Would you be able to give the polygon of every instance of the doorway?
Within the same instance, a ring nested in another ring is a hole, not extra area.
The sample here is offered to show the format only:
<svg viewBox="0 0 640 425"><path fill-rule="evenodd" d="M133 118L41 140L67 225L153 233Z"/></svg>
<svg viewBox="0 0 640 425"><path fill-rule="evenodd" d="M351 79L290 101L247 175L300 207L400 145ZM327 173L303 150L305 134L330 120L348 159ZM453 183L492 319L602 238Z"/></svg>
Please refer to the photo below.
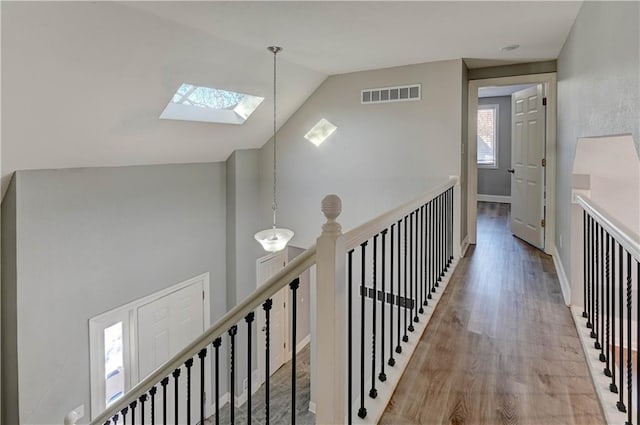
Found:
<svg viewBox="0 0 640 425"><path fill-rule="evenodd" d="M289 350L288 301L288 287L285 287L271 297L272 305L270 312L269 341L269 376L276 372L280 367L286 363ZM277 272L285 267L288 261L288 252L286 248L285 250L257 259L257 288L262 285ZM263 311L256 313L258 330L257 347L265 347L266 341L266 330L265 315ZM257 389L266 380L265 359L265 351L258 348L258 385L253 387Z"/></svg>
<svg viewBox="0 0 640 425"><path fill-rule="evenodd" d="M209 273L205 273L92 318L89 322L91 377L91 418L95 417L117 400L159 366L176 354L210 326ZM196 361L193 366L192 373L199 373L199 365ZM206 375L205 384L206 389L210 388L210 377ZM168 400L168 412L173 412L172 400ZM186 399L178 402L182 404L186 403ZM183 407L179 411L187 411Z"/></svg>
<svg viewBox="0 0 640 425"><path fill-rule="evenodd" d="M467 213L468 243L475 244L477 232L477 201L503 202L511 204L510 225L513 234L549 254L553 254L555 227L555 168L556 124L555 120L556 100L556 73L550 73L469 81L468 158L468 180ZM489 141L490 135L485 121L494 114L496 118L494 138ZM509 126L501 125L500 118L511 121ZM489 187L496 190L489 194ZM499 112L510 112L506 116Z"/></svg>

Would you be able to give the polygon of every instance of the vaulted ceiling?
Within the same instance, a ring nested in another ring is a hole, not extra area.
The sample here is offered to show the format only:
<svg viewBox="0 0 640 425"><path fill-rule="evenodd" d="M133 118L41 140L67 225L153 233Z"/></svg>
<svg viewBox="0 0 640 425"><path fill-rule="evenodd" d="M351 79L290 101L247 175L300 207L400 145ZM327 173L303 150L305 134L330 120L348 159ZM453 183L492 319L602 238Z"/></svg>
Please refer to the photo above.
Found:
<svg viewBox="0 0 640 425"><path fill-rule="evenodd" d="M556 58L577 14L581 2L309 2L183 2L2 2L2 163L3 185L14 170L28 169L223 161L236 149L260 148L270 137L271 128L272 57L265 47L274 44L285 47L279 58L279 125L286 121L329 75L377 68L457 58L474 58L473 64L522 62ZM179 85L184 82L244 92L267 98L243 126L163 120L157 119ZM522 48L505 54L499 48L516 42Z"/></svg>

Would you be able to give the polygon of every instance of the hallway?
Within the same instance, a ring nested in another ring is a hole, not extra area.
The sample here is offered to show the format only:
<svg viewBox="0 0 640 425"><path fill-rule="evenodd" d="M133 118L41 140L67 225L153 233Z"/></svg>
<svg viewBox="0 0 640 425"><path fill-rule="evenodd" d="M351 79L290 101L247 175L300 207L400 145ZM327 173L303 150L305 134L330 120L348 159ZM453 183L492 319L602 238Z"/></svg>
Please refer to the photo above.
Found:
<svg viewBox="0 0 640 425"><path fill-rule="evenodd" d="M478 203L478 244L470 248L460 261L451 281L408 366L381 420L380 424L600 424L604 421L570 312L564 303L552 258L511 235L508 225L509 204Z"/></svg>

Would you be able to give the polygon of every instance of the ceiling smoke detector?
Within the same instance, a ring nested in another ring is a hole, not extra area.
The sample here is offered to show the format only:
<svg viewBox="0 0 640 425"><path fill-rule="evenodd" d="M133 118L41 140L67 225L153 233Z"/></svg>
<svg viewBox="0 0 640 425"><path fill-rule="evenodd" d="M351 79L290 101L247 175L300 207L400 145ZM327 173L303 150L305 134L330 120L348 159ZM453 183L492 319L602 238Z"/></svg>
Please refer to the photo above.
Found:
<svg viewBox="0 0 640 425"><path fill-rule="evenodd" d="M512 44L502 47L500 50L503 52L509 52L517 49L521 46L518 44Z"/></svg>

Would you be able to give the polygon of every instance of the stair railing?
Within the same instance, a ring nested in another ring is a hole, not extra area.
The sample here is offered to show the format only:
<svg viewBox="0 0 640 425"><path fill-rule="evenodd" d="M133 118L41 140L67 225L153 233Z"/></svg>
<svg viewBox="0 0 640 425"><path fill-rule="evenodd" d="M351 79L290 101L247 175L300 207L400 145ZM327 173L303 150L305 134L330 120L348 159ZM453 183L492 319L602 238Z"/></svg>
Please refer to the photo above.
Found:
<svg viewBox="0 0 640 425"><path fill-rule="evenodd" d="M640 344L640 292L638 291L640 278L640 238L586 196L576 195L576 201L582 209L583 300L582 316L585 320L580 325L589 329L588 335L593 341L592 351L586 353L589 359L591 353L595 354L602 368L595 380L604 375L608 380L608 392L618 395L613 402L611 397L600 397L607 402L611 399L611 406L603 406L605 413L609 414L608 408L612 407L626 416L626 425L637 424L640 402L640 379L638 359ZM615 417L610 421L619 422Z"/></svg>
<svg viewBox="0 0 640 425"><path fill-rule="evenodd" d="M204 389L207 374L214 374L213 423L221 424L219 384L225 376L230 380L228 422L236 423L236 371L239 359L246 362L247 370L252 371L251 339L257 313L265 316L265 386L264 423L270 422L269 377L269 341L271 297L287 286L292 294L291 339L296 342L296 295L300 282L299 275L316 265L316 287L314 304L316 319L312 334L312 366L317 372L311 384L317 424L353 423L355 413L360 421L375 422L384 408L380 404L367 414L366 400L377 398L376 384L389 397L398 381L419 336L417 331L409 342L409 335L420 322L424 327L427 310L431 311L459 254L460 193L457 177L453 177L425 194L344 234L336 220L341 212L341 199L333 194L323 199L321 208L326 220L316 244L299 255L194 341L144 379L91 421L91 425L144 424L203 424L207 416ZM294 342L292 352L290 423L296 423L296 351ZM244 421L252 422L252 403L251 372L249 374ZM248 351L237 353L237 340L241 335L247 339ZM220 353L229 353L228 368L220 372ZM192 394L192 385L199 382L199 390ZM352 383L359 377L359 391ZM360 318L353 313L360 306ZM356 375L355 358L360 373ZM394 378L388 380L385 370Z"/></svg>

